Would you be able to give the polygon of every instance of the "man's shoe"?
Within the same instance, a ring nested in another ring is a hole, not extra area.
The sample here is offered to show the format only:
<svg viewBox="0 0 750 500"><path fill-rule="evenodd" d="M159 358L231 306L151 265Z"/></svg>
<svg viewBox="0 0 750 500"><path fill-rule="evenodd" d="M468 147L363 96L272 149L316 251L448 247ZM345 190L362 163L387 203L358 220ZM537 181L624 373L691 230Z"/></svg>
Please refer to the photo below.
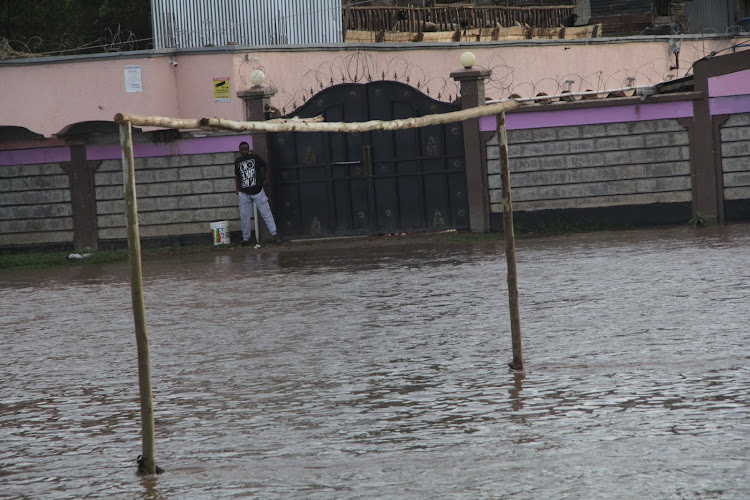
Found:
<svg viewBox="0 0 750 500"><path fill-rule="evenodd" d="M283 243L283 241L278 235L274 235L273 237L272 235L272 242L275 244L279 244Z"/></svg>

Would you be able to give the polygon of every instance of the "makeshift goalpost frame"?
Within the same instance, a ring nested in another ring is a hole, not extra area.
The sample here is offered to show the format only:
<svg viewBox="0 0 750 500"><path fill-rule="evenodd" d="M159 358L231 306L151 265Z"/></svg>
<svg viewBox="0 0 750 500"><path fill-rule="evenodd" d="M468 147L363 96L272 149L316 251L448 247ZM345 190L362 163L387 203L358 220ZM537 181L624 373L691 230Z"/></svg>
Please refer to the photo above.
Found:
<svg viewBox="0 0 750 500"><path fill-rule="evenodd" d="M132 131L131 122L120 122L120 139L122 151L129 259L129 269L138 359L139 386L142 428L142 457L139 466L147 473L152 474L156 473L155 454L154 420L152 389L150 370L150 358L142 280L141 253L137 208Z"/></svg>
<svg viewBox="0 0 750 500"><path fill-rule="evenodd" d="M323 122L321 117L306 119L294 118L252 122L241 122L217 118L184 119L154 116L131 115L119 113L113 119L120 127L126 209L131 289L137 343L142 425L142 463L145 473L156 473L153 401L151 382L149 349L142 281L141 254L138 220L132 130L132 125L187 129L221 130L261 132L341 132L348 133L381 130L390 131L469 120L485 116L496 115L501 171L503 218L513 358L509 365L512 369L521 371L524 367L522 350L513 223L507 136L505 125L505 112L519 107L515 99L458 111L413 118L385 121L375 120L349 123L335 122Z"/></svg>

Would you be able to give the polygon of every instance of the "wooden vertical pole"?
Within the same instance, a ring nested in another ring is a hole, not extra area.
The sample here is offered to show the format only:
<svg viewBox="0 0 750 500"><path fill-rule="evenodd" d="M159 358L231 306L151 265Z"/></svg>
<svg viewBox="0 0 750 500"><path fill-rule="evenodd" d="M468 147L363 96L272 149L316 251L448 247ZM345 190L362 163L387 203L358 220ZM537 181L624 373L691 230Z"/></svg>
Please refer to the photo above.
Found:
<svg viewBox="0 0 750 500"><path fill-rule="evenodd" d="M509 366L515 370L524 370L520 321L517 281L517 275L515 251L515 242L511 193L507 132L505 125L505 112L503 111L496 116L502 189L503 221L503 226L505 241L505 250L507 262L507 275L512 343L513 359Z"/></svg>
<svg viewBox="0 0 750 500"><path fill-rule="evenodd" d="M150 358L142 280L141 254L136 197L134 160L131 125L131 121L122 121L120 125L120 139L122 151L123 170L125 195L131 290L137 347L141 414L142 426L142 457L139 463L139 471L151 474L156 473L153 401L150 368Z"/></svg>

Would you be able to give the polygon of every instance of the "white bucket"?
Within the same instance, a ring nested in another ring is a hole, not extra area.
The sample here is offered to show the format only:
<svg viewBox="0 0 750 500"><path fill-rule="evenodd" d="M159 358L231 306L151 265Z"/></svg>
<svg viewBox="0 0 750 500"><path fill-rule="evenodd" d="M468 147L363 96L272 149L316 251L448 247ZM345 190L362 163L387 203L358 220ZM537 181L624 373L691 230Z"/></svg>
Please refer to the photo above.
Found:
<svg viewBox="0 0 750 500"><path fill-rule="evenodd" d="M212 233L213 242L214 246L224 244L230 244L230 240L229 225L228 221L219 221L217 222L210 223L210 226Z"/></svg>

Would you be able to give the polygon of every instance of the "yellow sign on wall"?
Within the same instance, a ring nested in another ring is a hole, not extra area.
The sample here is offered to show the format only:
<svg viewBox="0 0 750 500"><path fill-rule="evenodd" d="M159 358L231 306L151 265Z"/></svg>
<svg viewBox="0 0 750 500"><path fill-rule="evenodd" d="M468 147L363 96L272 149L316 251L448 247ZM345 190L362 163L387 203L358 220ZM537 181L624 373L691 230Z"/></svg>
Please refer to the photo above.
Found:
<svg viewBox="0 0 750 500"><path fill-rule="evenodd" d="M213 90L214 98L215 102L230 102L230 81L229 77L213 77Z"/></svg>

